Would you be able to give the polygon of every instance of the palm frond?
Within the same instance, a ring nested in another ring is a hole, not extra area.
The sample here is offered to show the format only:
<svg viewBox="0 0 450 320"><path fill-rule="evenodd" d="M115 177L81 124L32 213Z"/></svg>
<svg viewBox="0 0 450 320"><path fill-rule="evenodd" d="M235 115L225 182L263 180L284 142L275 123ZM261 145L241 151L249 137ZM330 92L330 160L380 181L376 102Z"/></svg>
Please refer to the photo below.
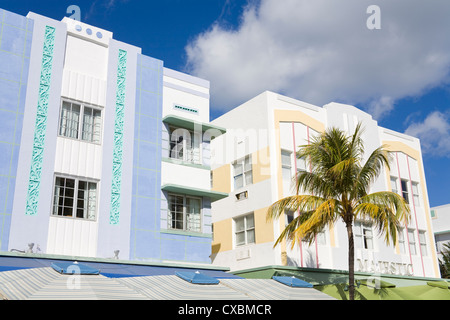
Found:
<svg viewBox="0 0 450 320"><path fill-rule="evenodd" d="M364 196L360 199L358 204L355 208L355 217L365 220L369 219L374 223L379 233L384 235L386 244L390 244L391 240L395 243L399 229L409 223L410 210L409 206L401 196L395 193L386 191L369 194Z"/></svg>

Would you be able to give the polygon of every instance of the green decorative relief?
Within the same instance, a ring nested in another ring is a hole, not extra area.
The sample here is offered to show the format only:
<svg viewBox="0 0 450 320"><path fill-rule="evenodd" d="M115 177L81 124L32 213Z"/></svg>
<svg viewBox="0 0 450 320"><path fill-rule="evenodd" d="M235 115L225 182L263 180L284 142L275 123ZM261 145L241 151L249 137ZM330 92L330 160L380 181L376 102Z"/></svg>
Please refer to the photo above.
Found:
<svg viewBox="0 0 450 320"><path fill-rule="evenodd" d="M26 215L32 216L37 214L39 198L39 191L41 178L45 137L47 122L47 116L51 78L53 55L55 36L55 27L46 26L44 38L44 44L42 62L39 86L39 93L36 118L33 145L32 158L26 205Z"/></svg>
<svg viewBox="0 0 450 320"><path fill-rule="evenodd" d="M120 206L120 194L121 190L122 168L123 144L124 115L125 103L125 90L126 72L127 52L123 50L119 50L119 55L117 75L117 81L116 104L115 115L114 138L113 163L112 177L111 198L110 224L115 225L119 224Z"/></svg>

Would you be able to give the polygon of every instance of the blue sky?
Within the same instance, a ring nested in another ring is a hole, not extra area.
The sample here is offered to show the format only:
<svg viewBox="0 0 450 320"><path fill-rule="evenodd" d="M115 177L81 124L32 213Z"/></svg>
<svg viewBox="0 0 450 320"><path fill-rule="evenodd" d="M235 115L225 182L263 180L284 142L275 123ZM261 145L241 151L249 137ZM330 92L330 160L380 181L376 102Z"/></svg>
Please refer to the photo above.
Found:
<svg viewBox="0 0 450 320"><path fill-rule="evenodd" d="M142 48L143 54L163 60L166 67L199 76L211 81L211 114L213 118L268 89L307 102L321 106L332 101L352 104L372 114L380 126L413 135L421 139L430 205L435 206L450 203L450 130L450 92L449 88L450 42L446 30L450 30L450 1L446 0L377 0L373 1L359 0L176 0L153 1L119 0L69 1L2 0L1 8L23 15L31 11L58 20L71 15L65 12L70 5L79 5L83 22L111 31L116 39ZM369 29L367 21L379 21L379 29ZM378 5L379 15L366 11L370 5Z"/></svg>

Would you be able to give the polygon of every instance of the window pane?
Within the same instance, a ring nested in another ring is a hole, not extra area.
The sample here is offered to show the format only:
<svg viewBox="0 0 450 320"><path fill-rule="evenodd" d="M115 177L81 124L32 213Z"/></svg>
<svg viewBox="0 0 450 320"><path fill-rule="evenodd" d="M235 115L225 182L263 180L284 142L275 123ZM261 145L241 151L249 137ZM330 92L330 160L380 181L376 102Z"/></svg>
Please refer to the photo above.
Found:
<svg viewBox="0 0 450 320"><path fill-rule="evenodd" d="M252 184L252 172L250 171L248 172L246 172L245 175L245 185L249 185Z"/></svg>
<svg viewBox="0 0 450 320"><path fill-rule="evenodd" d="M234 181L235 189L237 189L243 187L243 176L242 174L234 177Z"/></svg>
<svg viewBox="0 0 450 320"><path fill-rule="evenodd" d="M78 138L78 130L79 124L80 110L81 106L76 104L71 103L63 100L63 104L61 109L60 124L60 128L59 133L60 135L72 138Z"/></svg>
<svg viewBox="0 0 450 320"><path fill-rule="evenodd" d="M397 193L398 193L397 184L397 179L392 177L391 178L391 184L392 192Z"/></svg>
<svg viewBox="0 0 450 320"><path fill-rule="evenodd" d="M236 233L236 245L241 245L245 244L245 233L243 232L238 232L240 233Z"/></svg>
<svg viewBox="0 0 450 320"><path fill-rule="evenodd" d="M181 196L175 196L171 195L170 197L169 195L169 205L168 222L168 226L169 228L178 229L183 229L184 224L183 213L183 197Z"/></svg>
<svg viewBox="0 0 450 320"><path fill-rule="evenodd" d="M300 159L296 158L297 164L297 171L307 171L306 168L306 162L304 158Z"/></svg>
<svg viewBox="0 0 450 320"><path fill-rule="evenodd" d="M247 244L254 243L255 243L255 230L251 230L247 231Z"/></svg>
<svg viewBox="0 0 450 320"><path fill-rule="evenodd" d="M409 241L410 249L412 255L416 255L416 250L415 241L414 230L408 230L408 237Z"/></svg>
<svg viewBox="0 0 450 320"><path fill-rule="evenodd" d="M281 154L281 160L282 166L291 167L291 153L286 151L282 151Z"/></svg>
<svg viewBox="0 0 450 320"><path fill-rule="evenodd" d="M404 232L405 231L401 230L398 235L399 237L398 239L400 251L403 255L405 252L405 245Z"/></svg>
<svg viewBox="0 0 450 320"><path fill-rule="evenodd" d="M87 210L88 210L87 218L91 220L95 220L96 216L97 195L97 184L95 183L90 182L88 185L88 206Z"/></svg>
<svg viewBox="0 0 450 320"><path fill-rule="evenodd" d="M246 216L246 228L247 230L251 228L254 228L254 218L253 213L252 215Z"/></svg>
<svg viewBox="0 0 450 320"><path fill-rule="evenodd" d="M235 220L235 224L236 232L244 231L245 227L244 220L244 218L240 218Z"/></svg>
<svg viewBox="0 0 450 320"><path fill-rule="evenodd" d="M243 173L243 167L241 163L237 163L233 165L234 169L234 176L236 176Z"/></svg>
<svg viewBox="0 0 450 320"><path fill-rule="evenodd" d="M201 228L201 203L200 199L190 198L186 198L186 218L187 230L198 232L200 232Z"/></svg>
<svg viewBox="0 0 450 320"><path fill-rule="evenodd" d="M247 157L246 159L245 157L244 164L245 162L244 167L244 171L251 171L252 169L251 161L251 157Z"/></svg>
<svg viewBox="0 0 450 320"><path fill-rule="evenodd" d="M407 181L405 180L401 180L402 195L406 202L409 203L408 192Z"/></svg>
<svg viewBox="0 0 450 320"><path fill-rule="evenodd" d="M101 131L101 111L99 110L95 110L94 108L93 117L93 133L92 142L96 143L100 143Z"/></svg>
<svg viewBox="0 0 450 320"><path fill-rule="evenodd" d="M173 158L183 160L185 151L184 144L184 140L183 131L180 129L172 129L172 131L170 135L170 157Z"/></svg>

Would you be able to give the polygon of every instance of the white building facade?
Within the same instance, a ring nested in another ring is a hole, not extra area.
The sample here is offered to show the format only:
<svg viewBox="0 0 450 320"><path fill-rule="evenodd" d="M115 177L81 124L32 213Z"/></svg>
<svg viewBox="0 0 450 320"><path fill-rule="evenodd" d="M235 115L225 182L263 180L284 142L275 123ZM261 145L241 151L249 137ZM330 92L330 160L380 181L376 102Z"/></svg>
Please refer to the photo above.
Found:
<svg viewBox="0 0 450 320"><path fill-rule="evenodd" d="M404 227L395 245L387 246L371 224L361 221L355 223L355 266L358 271L404 275L439 277L429 204L419 140L378 126L370 115L352 106L334 103L319 107L271 92L265 92L212 121L217 125L227 129L227 133L213 140L212 147L213 190L228 193L229 196L212 204L214 233L212 258L213 264L230 266L231 271L273 265L285 265L303 267L348 270L348 248L346 231L343 223L338 223L318 236L311 246L304 243L291 249L290 244L285 242L275 247L274 243L290 219L289 215L274 221L266 221L267 207L284 196L292 195L292 179L298 170L310 170L294 156L300 145L307 144L313 136L333 126L352 134L357 123L362 122L365 129L364 136L366 157L376 148L385 144L393 155L390 172L386 171L374 184L371 191L392 190L404 196L411 208L411 223Z"/></svg>

